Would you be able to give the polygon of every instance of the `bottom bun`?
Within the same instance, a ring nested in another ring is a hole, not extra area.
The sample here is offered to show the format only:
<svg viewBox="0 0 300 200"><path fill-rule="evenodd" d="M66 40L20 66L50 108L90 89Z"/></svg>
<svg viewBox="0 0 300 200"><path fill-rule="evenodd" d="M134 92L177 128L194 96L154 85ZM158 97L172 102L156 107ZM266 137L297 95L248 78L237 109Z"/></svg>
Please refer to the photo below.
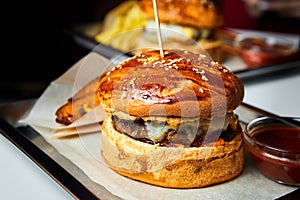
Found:
<svg viewBox="0 0 300 200"><path fill-rule="evenodd" d="M104 159L110 168L116 172L132 179L159 186L173 188L193 188L202 187L230 180L240 174L243 169L244 161L243 143L241 131L241 128L234 138L229 142L225 142L224 146L198 147L192 147L188 148L180 147L162 147L138 141L130 137L115 130L112 122L111 115L108 114L103 123L102 149L101 152Z"/></svg>

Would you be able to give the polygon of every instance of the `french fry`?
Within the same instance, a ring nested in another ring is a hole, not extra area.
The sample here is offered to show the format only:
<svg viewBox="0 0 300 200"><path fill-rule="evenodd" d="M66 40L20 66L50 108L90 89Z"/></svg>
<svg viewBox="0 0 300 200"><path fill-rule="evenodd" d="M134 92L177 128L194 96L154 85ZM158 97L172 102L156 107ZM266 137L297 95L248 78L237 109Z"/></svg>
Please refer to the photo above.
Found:
<svg viewBox="0 0 300 200"><path fill-rule="evenodd" d="M126 1L109 12L105 17L103 24L103 29L99 34L95 36L95 40L100 43L105 44L124 51L129 51L132 45L132 41L134 41L134 37L139 35L141 31L138 30L134 31L130 30L140 29L144 28L146 24L146 16L140 9L137 1Z"/></svg>

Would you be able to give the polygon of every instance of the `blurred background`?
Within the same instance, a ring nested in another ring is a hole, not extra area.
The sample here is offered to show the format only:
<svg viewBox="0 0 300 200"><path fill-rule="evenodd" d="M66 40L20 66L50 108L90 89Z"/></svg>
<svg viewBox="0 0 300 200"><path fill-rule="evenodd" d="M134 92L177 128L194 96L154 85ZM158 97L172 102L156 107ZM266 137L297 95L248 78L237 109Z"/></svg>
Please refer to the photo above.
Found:
<svg viewBox="0 0 300 200"><path fill-rule="evenodd" d="M4 35L3 40L4 47L3 66L1 67L0 92L0 103L27 98L33 98L38 97L51 81L57 78L71 66L90 51L76 44L68 34L66 34L66 29L76 24L85 23L102 20L106 12L114 7L121 2L121 0L107 1L105 2L97 0L75 0L71 1L47 0L43 1L31 0L30 1L10 2L7 6L9 15L3 18L4 24L3 31Z"/></svg>
<svg viewBox="0 0 300 200"><path fill-rule="evenodd" d="M42 1L30 0L32 1L11 2L8 8L9 14L3 17L3 31L4 35L3 39L4 55L3 65L1 69L0 90L1 94L0 99L1 103L27 98L37 98L49 83L58 77L63 73L71 66L90 51L75 43L66 30L73 25L96 22L101 22L104 18L106 13L122 2L122 0L107 1L93 0L76 0L70 1L46 0ZM267 30L299 34L299 18L283 17L272 11L257 15L251 15L243 0L233 0L227 1L215 0L214 2L224 19L223 27L228 27L246 29Z"/></svg>

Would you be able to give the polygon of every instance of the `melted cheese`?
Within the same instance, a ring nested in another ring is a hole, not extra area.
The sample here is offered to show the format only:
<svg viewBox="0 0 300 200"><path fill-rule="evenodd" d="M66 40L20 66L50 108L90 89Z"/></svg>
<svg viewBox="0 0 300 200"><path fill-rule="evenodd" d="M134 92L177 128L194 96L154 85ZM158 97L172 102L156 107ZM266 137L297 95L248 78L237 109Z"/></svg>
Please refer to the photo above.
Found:
<svg viewBox="0 0 300 200"><path fill-rule="evenodd" d="M184 40L195 39L198 35L198 31L196 28L185 26L173 24L161 23L160 25L162 37L164 41L172 40L176 39L180 40ZM146 22L145 31L145 37L150 40L152 41L156 41L157 39L156 25L154 20L149 20Z"/></svg>

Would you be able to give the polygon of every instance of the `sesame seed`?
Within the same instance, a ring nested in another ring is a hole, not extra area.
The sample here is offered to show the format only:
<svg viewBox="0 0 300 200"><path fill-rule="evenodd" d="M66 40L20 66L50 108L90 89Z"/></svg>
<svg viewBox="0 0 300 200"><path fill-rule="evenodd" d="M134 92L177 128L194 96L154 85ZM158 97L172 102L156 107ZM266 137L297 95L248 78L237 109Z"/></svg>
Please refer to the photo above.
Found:
<svg viewBox="0 0 300 200"><path fill-rule="evenodd" d="M135 80L138 78L132 78L130 81L130 85L134 86L135 84Z"/></svg>
<svg viewBox="0 0 300 200"><path fill-rule="evenodd" d="M202 80L204 81L208 81L208 80L206 76L202 75Z"/></svg>
<svg viewBox="0 0 300 200"><path fill-rule="evenodd" d="M204 93L204 90L201 88L199 88L199 91L202 93Z"/></svg>

